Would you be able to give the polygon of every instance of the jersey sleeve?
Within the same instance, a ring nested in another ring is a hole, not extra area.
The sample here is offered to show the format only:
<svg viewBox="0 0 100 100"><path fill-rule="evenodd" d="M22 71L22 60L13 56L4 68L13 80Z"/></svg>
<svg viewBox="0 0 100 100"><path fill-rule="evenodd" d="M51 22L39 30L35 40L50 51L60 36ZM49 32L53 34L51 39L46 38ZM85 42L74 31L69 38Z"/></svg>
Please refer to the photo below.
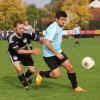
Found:
<svg viewBox="0 0 100 100"><path fill-rule="evenodd" d="M51 41L53 41L54 38L56 34L56 28L52 27L48 27L50 28L47 28L45 36L45 38Z"/></svg>
<svg viewBox="0 0 100 100"><path fill-rule="evenodd" d="M33 32L30 34L25 33L27 38L32 40L35 41L39 41L39 34L37 33L33 33Z"/></svg>
<svg viewBox="0 0 100 100"><path fill-rule="evenodd" d="M16 51L20 49L18 45L18 39L12 35L10 37L9 35L8 41L11 48L12 46L12 49Z"/></svg>

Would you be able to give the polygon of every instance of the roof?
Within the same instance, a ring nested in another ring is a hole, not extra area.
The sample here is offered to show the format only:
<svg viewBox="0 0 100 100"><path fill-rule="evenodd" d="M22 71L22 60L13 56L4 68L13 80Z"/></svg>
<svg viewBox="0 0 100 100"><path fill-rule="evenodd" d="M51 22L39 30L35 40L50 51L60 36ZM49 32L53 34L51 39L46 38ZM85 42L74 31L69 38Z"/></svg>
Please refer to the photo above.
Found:
<svg viewBox="0 0 100 100"><path fill-rule="evenodd" d="M95 0L91 3L90 3L89 7L96 8L100 8L100 0Z"/></svg>

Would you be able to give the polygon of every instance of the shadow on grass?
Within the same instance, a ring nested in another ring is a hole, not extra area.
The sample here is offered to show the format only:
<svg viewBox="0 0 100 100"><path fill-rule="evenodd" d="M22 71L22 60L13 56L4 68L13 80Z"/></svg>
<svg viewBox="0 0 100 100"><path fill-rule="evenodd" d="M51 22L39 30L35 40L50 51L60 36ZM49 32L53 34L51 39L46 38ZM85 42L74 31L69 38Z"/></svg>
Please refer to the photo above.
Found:
<svg viewBox="0 0 100 100"><path fill-rule="evenodd" d="M47 88L48 89L49 88L51 89L56 88L54 89L60 88L64 88L65 89L66 88L71 89L71 88L68 83L68 86L67 83L65 84L59 82L59 84L56 80L55 78L54 81L47 80L43 80L42 84L39 86L38 87L34 85L33 89L34 87L34 89L41 88L42 89Z"/></svg>
<svg viewBox="0 0 100 100"><path fill-rule="evenodd" d="M57 89L57 88L64 88L65 89L65 88L71 89L71 87L69 86L69 84L66 83L61 83L56 81L56 79L53 80L52 79L45 79L45 80L43 80L42 84L38 87L35 84L33 80L33 84L31 84L31 86L33 89L37 89L40 88L40 89L44 89L45 88L45 89L47 88L47 89L50 88L50 89L54 89L54 88ZM8 84L14 87L14 88L22 88L22 86L17 78L17 77L14 77L14 76L5 76L0 79L5 82L6 84ZM35 79L34 79L35 80Z"/></svg>
<svg viewBox="0 0 100 100"><path fill-rule="evenodd" d="M19 82L18 84L18 79L16 77L12 76L5 76L0 79L5 82L5 83L10 85L16 88L22 88L20 84Z"/></svg>

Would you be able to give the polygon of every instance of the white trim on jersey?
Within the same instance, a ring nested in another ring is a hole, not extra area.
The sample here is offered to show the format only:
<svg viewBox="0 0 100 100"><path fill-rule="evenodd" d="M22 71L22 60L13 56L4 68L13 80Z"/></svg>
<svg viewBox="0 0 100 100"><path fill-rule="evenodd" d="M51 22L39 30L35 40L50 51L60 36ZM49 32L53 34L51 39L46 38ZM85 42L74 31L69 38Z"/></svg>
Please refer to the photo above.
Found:
<svg viewBox="0 0 100 100"><path fill-rule="evenodd" d="M24 49L28 46L26 45L22 47L19 49Z"/></svg>
<svg viewBox="0 0 100 100"><path fill-rule="evenodd" d="M12 63L14 63L10 54L9 53L8 51L8 55L11 60Z"/></svg>
<svg viewBox="0 0 100 100"><path fill-rule="evenodd" d="M8 51L8 55L12 63L15 64L17 62L21 62L19 61L13 61L12 57Z"/></svg>
<svg viewBox="0 0 100 100"><path fill-rule="evenodd" d="M31 32L31 37L33 33L34 32Z"/></svg>
<svg viewBox="0 0 100 100"><path fill-rule="evenodd" d="M19 45L15 46L14 45L13 49L17 48L18 46Z"/></svg>
<svg viewBox="0 0 100 100"><path fill-rule="evenodd" d="M21 36L18 36L15 32L16 37L21 38L22 38L22 33L21 35L20 33Z"/></svg>
<svg viewBox="0 0 100 100"><path fill-rule="evenodd" d="M10 35L8 39L9 43L13 43L15 41L12 40L15 35L15 33L14 33Z"/></svg>
<svg viewBox="0 0 100 100"><path fill-rule="evenodd" d="M35 36L34 40L38 39L37 38L37 34L35 34Z"/></svg>

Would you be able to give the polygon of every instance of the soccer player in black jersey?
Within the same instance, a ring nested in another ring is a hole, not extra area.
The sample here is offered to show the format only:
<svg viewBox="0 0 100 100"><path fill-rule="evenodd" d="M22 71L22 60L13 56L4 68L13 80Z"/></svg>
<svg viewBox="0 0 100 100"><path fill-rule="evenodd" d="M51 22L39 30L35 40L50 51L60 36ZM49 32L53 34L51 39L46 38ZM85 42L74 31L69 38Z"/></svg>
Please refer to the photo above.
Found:
<svg viewBox="0 0 100 100"><path fill-rule="evenodd" d="M41 41L42 39L36 34L32 33L30 34L24 33L24 26L23 22L19 21L15 21L14 26L14 32L10 32L10 33L7 37L8 43L9 41L8 54L10 59L16 70L18 74L18 78L23 85L26 91L27 90L29 89L29 85L28 80L29 80L31 75L34 73L35 73L34 62L32 59L31 54L38 55L42 52L37 48L36 48L32 50L28 50L27 45L27 40L30 39L34 41ZM26 65L28 69L26 73L24 73L23 69L21 67L21 62L25 67Z"/></svg>

